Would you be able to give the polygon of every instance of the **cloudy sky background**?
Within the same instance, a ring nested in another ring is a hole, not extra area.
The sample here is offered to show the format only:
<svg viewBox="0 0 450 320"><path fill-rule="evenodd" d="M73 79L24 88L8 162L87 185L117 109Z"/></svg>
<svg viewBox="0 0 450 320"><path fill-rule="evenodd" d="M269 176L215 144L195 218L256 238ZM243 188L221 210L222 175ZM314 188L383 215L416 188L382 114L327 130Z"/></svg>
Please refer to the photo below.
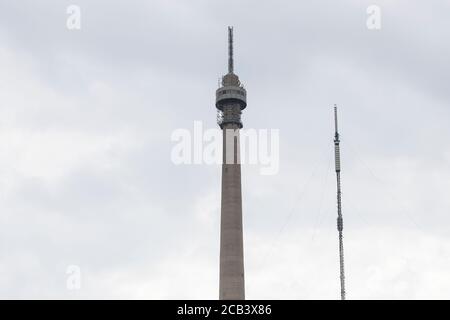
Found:
<svg viewBox="0 0 450 320"><path fill-rule="evenodd" d="M217 128L214 95L218 77L226 72L226 26L235 26L235 69L248 90L248 107L242 115L245 128L280 129L280 172L272 176L261 176L258 165L243 166L243 193L246 293L248 299L339 299L332 109L334 103L339 104L343 169L343 208L348 299L393 299L450 298L450 89L450 3L446 1L239 1L95 0L60 1L0 0L0 298L62 298L217 299L218 291L220 192L220 167L216 165L175 165L171 162L172 132L179 128L193 129L194 120L203 121L204 128ZM377 3L382 9L381 31L367 30L367 6ZM68 31L66 9L71 3L81 7L81 31ZM80 290L66 289L68 265L80 266L83 284Z"/></svg>

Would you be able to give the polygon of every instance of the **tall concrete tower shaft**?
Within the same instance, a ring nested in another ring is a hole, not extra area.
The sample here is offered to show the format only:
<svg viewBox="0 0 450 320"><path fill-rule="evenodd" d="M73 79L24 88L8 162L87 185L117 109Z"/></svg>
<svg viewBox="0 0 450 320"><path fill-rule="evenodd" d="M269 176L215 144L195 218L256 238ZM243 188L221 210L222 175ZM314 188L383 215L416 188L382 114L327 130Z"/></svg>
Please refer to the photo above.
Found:
<svg viewBox="0 0 450 320"><path fill-rule="evenodd" d="M241 300L245 298L243 243L242 204L241 181L240 148L239 131L242 127L241 112L246 106L246 91L240 82L238 76L234 74L233 45L233 28L228 26L228 73L222 77L221 85L216 91L216 107L218 111L218 123L223 133L223 153L222 176L221 211L220 248L220 270L219 299L230 300Z"/></svg>

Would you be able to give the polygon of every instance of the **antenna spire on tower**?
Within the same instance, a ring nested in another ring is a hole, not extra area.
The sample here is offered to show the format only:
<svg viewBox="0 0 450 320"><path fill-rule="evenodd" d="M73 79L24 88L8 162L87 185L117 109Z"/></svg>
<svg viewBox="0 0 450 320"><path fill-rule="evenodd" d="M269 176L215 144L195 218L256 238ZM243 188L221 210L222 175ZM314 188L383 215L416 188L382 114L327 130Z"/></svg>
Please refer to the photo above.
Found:
<svg viewBox="0 0 450 320"><path fill-rule="evenodd" d="M234 69L233 52L233 27L229 26L228 29L228 73L233 73Z"/></svg>
<svg viewBox="0 0 450 320"><path fill-rule="evenodd" d="M343 233L343 222L341 200L341 185L340 174L341 170L340 161L340 142L338 130L337 110L337 106L334 104L334 111L335 133L334 143L335 147L335 166L337 182L337 206L338 212L337 223L337 227L339 235L339 251L340 273L341 299L345 301L345 294L346 296L345 287L344 259Z"/></svg>

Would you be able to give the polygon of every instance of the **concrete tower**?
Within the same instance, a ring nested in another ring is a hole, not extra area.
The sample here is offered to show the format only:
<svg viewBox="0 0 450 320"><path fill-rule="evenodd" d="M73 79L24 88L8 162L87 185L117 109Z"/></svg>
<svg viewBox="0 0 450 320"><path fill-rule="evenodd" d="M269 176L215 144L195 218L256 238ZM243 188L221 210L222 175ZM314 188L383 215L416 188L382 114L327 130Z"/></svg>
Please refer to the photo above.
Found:
<svg viewBox="0 0 450 320"><path fill-rule="evenodd" d="M243 244L242 209L241 176L239 131L242 127L241 112L246 106L246 91L240 82L238 77L234 72L233 49L233 28L228 26L228 73L222 77L221 85L216 91L216 107L218 111L218 123L223 132L223 153L222 176L221 211L220 250L220 270L219 299L234 300L245 299Z"/></svg>

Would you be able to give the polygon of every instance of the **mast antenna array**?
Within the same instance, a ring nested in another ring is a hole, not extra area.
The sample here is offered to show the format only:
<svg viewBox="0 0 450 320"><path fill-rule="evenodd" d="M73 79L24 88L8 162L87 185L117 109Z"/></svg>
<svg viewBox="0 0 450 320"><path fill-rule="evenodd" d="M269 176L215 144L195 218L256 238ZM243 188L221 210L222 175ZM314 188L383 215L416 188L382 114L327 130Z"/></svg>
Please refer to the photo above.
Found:
<svg viewBox="0 0 450 320"><path fill-rule="evenodd" d="M334 141L335 149L335 167L337 182L337 209L338 213L337 222L337 227L339 235L339 252L340 274L341 300L345 300L346 295L345 286L344 258L343 232L343 222L341 200L341 183L340 174L341 170L340 157L340 142L338 130L337 107L338 106L334 105L334 111L335 133Z"/></svg>

